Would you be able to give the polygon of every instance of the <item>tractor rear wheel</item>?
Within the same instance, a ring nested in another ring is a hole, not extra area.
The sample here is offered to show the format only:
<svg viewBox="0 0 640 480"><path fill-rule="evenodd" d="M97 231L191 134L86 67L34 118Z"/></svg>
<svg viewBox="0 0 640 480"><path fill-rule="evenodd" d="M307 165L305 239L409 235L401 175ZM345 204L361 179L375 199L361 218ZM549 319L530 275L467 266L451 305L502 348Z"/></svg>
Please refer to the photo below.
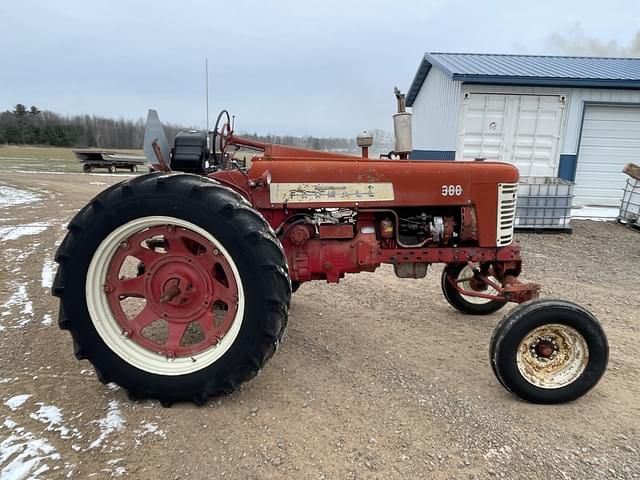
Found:
<svg viewBox="0 0 640 480"><path fill-rule="evenodd" d="M525 302L508 313L495 328L490 347L490 357L493 370L501 384L508 390L524 400L534 403L551 404L568 402L577 399L595 386L605 372L608 361L608 344L606 336L598 320L587 310L568 301L543 299Z"/></svg>
<svg viewBox="0 0 640 480"><path fill-rule="evenodd" d="M135 178L109 188L93 199L70 223L68 233L55 256L59 266L52 292L60 298L59 325L71 333L77 358L90 360L103 383L114 382L126 389L132 398L156 398L165 405L190 400L201 406L210 396L229 393L258 372L275 351L284 334L291 294L285 255L268 223L237 193L209 179L195 175L154 173Z"/></svg>
<svg viewBox="0 0 640 480"><path fill-rule="evenodd" d="M473 270L468 264L462 263L458 264L448 264L444 269L441 280L441 287L444 295L449 304L462 313L473 315L485 315L493 313L502 308L506 303L506 301L488 299L480 297L471 296L462 294L451 284L450 279L454 281L459 281L458 285L464 290L490 294L498 294L492 287L485 285L484 289L474 288L473 281ZM496 278L492 280L497 282Z"/></svg>

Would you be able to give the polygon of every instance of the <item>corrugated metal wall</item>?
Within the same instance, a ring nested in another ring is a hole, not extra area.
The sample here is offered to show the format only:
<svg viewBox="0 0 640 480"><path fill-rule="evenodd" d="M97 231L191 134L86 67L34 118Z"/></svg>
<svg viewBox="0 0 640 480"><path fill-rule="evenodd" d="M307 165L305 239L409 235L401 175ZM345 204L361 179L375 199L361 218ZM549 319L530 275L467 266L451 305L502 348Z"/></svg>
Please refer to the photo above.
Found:
<svg viewBox="0 0 640 480"><path fill-rule="evenodd" d="M463 84L459 81L453 81L435 67L429 72L423 87L417 97L413 108L414 148L429 149L456 150L456 137L459 125L460 101L464 92L522 94L549 94L567 95L568 105L566 115L566 125L562 152L576 154L585 102L596 102L634 104L640 104L640 91L630 90L587 88L580 89L549 87L518 87L512 86Z"/></svg>
<svg viewBox="0 0 640 480"><path fill-rule="evenodd" d="M595 102L625 104L640 104L640 91L634 90L592 89L572 89L569 100L569 107L567 113L567 124L562 152L567 153L576 154L578 146L585 102Z"/></svg>
<svg viewBox="0 0 640 480"><path fill-rule="evenodd" d="M567 100L560 143L558 175L572 181L576 171L576 162L585 103L640 104L640 90L522 86L467 84L451 79L437 67L433 66L429 72L422 87L415 100L413 107L413 126L414 158L447 159L457 158L457 139L461 124L461 104L464 93L496 93L520 95L565 95Z"/></svg>
<svg viewBox="0 0 640 480"><path fill-rule="evenodd" d="M442 151L455 151L456 147L459 109L461 98L462 83L458 81L453 81L437 68L432 68L427 77L412 107L413 119L413 148L419 150Z"/></svg>

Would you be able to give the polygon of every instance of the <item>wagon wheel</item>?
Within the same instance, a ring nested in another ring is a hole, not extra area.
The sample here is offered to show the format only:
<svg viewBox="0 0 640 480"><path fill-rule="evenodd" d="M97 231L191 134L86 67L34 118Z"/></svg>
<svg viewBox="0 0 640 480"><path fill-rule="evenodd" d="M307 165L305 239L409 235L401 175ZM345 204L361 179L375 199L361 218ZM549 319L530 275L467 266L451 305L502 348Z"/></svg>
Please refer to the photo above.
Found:
<svg viewBox="0 0 640 480"><path fill-rule="evenodd" d="M118 383L136 398L156 398L166 405L187 399L202 405L209 396L230 392L255 375L274 352L284 332L291 292L286 261L282 250L266 221L237 194L206 178L184 174L164 175L156 173L138 177L114 186L100 194L75 217L56 256L59 265L53 293L61 298L60 327L72 332L77 358L91 360L101 381Z"/></svg>
<svg viewBox="0 0 640 480"><path fill-rule="evenodd" d="M530 402L547 404L568 402L577 399L595 386L605 372L608 360L608 345L606 336L598 320L584 308L567 301L545 299L526 302L513 309L496 327L491 342L490 357L494 372L503 386L521 398Z"/></svg>

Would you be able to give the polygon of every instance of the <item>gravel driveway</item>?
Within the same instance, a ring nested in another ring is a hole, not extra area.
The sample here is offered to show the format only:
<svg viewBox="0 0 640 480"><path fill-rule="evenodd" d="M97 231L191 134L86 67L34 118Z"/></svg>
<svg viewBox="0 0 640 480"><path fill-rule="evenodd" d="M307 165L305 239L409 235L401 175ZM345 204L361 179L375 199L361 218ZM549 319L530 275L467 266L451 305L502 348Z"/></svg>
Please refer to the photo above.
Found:
<svg viewBox="0 0 640 480"><path fill-rule="evenodd" d="M53 255L69 219L91 196L124 176L70 174L64 175L0 173L0 478L73 478L208 479L215 478L376 479L445 479L528 478L563 479L634 478L640 477L640 232L608 222L575 221L573 235L517 235L525 250L524 278L543 284L543 296L566 298L588 307L602 321L609 336L611 355L608 373L593 391L574 403L554 407L525 404L505 392L490 371L488 345L492 330L504 311L485 317L465 317L448 306L439 289L440 266L435 266L424 280L397 280L391 268L347 277L341 284L307 283L294 295L287 336L280 349L259 376L231 396L212 400L202 409L185 403L166 410L154 401L131 402L118 386L99 384L89 363L75 361L70 336L56 327L57 301L48 294L54 272Z"/></svg>

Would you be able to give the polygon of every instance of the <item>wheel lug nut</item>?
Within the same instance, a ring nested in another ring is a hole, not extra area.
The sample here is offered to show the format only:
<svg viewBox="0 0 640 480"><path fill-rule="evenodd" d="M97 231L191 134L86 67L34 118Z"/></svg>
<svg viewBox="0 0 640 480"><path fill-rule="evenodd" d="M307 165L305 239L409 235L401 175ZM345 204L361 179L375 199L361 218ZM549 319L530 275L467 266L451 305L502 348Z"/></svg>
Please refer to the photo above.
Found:
<svg viewBox="0 0 640 480"><path fill-rule="evenodd" d="M219 250L218 249L214 249L213 252L214 255L218 255L219 254Z"/></svg>
<svg viewBox="0 0 640 480"><path fill-rule="evenodd" d="M114 287L111 285L107 283L106 282L103 286L103 289L104 293L110 293L114 291Z"/></svg>
<svg viewBox="0 0 640 480"><path fill-rule="evenodd" d="M128 242L124 241L119 245L124 249L128 249L129 247L129 246Z"/></svg>

